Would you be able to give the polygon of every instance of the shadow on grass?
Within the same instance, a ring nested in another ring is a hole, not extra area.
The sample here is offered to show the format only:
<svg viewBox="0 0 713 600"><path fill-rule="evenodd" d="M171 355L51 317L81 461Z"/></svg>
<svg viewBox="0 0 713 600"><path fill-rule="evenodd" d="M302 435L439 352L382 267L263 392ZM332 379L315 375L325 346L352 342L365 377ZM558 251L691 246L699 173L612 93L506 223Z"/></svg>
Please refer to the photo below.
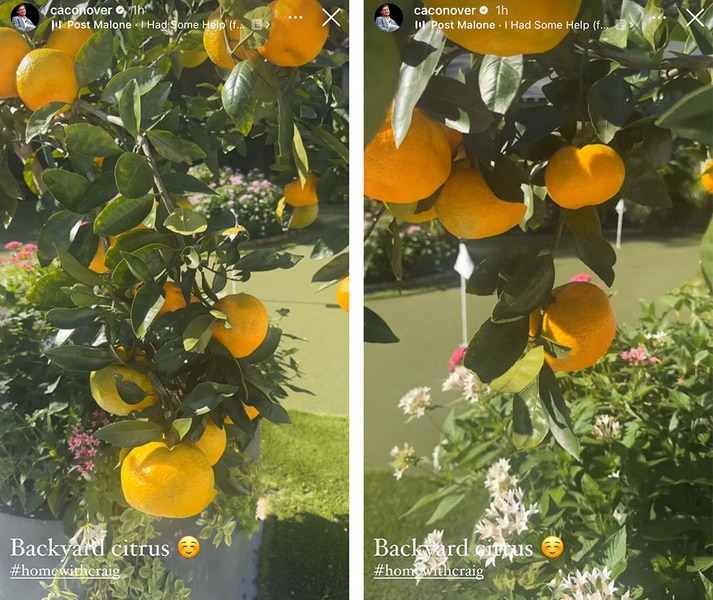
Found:
<svg viewBox="0 0 713 600"><path fill-rule="evenodd" d="M261 553L259 572L259 599L264 600L280 600L284 599L305 600L344 600L348 599L349 577L349 550L348 515L339 515L329 520L310 513L297 513L291 518L282 521L271 515L264 524L263 550L270 549Z"/></svg>

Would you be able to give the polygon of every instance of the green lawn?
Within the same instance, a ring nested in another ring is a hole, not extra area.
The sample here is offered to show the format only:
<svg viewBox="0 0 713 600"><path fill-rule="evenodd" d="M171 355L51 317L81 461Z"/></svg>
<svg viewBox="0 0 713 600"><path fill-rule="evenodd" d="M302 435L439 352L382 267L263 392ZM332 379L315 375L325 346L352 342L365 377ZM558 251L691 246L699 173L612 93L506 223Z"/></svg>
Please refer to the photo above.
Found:
<svg viewBox="0 0 713 600"><path fill-rule="evenodd" d="M265 523L259 567L259 600L335 600L348 598L349 566L348 520L349 508L349 462L348 421L345 417L321 416L291 410L292 425L277 426L264 421L261 425L261 444L260 477L268 504L268 517Z"/></svg>

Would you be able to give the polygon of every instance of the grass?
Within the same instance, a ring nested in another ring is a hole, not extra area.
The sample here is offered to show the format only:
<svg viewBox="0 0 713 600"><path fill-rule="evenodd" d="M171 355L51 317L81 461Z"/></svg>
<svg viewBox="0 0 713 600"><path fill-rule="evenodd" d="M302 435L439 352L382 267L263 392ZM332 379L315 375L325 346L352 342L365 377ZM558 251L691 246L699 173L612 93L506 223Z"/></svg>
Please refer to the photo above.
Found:
<svg viewBox="0 0 713 600"><path fill-rule="evenodd" d="M283 600L289 598L299 600L346 600L348 595L349 556L348 535L349 488L348 419L336 416L322 416L291 410L292 425L278 426L262 421L261 437L260 477L268 504L268 517L265 524L259 567L259 600Z"/></svg>

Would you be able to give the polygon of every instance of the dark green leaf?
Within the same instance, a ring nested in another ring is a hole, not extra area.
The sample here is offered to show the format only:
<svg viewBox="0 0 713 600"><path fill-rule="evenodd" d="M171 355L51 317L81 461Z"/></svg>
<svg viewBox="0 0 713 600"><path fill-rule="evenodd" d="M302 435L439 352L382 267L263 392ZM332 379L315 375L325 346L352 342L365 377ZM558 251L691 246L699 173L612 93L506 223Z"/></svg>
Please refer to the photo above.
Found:
<svg viewBox="0 0 713 600"><path fill-rule="evenodd" d="M101 127L86 123L71 124L65 128L66 142L67 146L71 151L84 156L92 158L110 156L121 152L121 148L117 144L110 134Z"/></svg>
<svg viewBox="0 0 713 600"><path fill-rule="evenodd" d="M74 212L79 212L77 209L78 200L83 196L89 187L89 181L84 177L76 173L62 169L47 169L42 174L42 180L54 198L65 208Z"/></svg>
<svg viewBox="0 0 713 600"><path fill-rule="evenodd" d="M49 349L45 354L53 363L57 364L60 368L71 371L88 372L98 370L116 362L116 359L112 352L106 347L89 347L74 345L66 345Z"/></svg>
<svg viewBox="0 0 713 600"><path fill-rule="evenodd" d="M102 30L93 34L80 49L77 55L75 65L75 72L80 87L85 86L100 78L111 66L113 58L113 33L109 30Z"/></svg>
<svg viewBox="0 0 713 600"><path fill-rule="evenodd" d="M672 130L679 135L706 145L713 145L713 112L711 108L713 104L713 85L709 85L691 92L682 98L655 122L658 127Z"/></svg>
<svg viewBox="0 0 713 600"><path fill-rule="evenodd" d="M147 397L147 393L139 385L127 379L125 381L123 374L117 371L114 375L114 382L121 400L127 404L134 406L144 401Z"/></svg>
<svg viewBox="0 0 713 600"><path fill-rule="evenodd" d="M625 162L626 177L620 192L622 196L640 205L656 207L671 207L672 203L668 188L662 175L643 159L636 156L628 156Z"/></svg>
<svg viewBox="0 0 713 600"><path fill-rule="evenodd" d="M317 271L313 276L311 282L314 283L321 282L323 283L341 280L349 274L349 253L344 253L335 257Z"/></svg>
<svg viewBox="0 0 713 600"><path fill-rule="evenodd" d="M254 65L251 61L242 61L234 66L223 87L221 96L224 109L229 116L233 118L238 129L243 135L248 135L252 128L255 110L255 103L254 94L257 77Z"/></svg>
<svg viewBox="0 0 713 600"><path fill-rule="evenodd" d="M118 106L120 116L125 127L129 133L135 137L139 135L141 120L141 99L138 86L135 80L130 80L120 94Z"/></svg>
<svg viewBox="0 0 713 600"><path fill-rule="evenodd" d="M147 134L147 136L154 147L160 155L168 160L179 163L184 162L187 164L192 164L193 160L186 144L174 134L168 131L151 130Z"/></svg>
<svg viewBox="0 0 713 600"><path fill-rule="evenodd" d="M346 248L349 244L349 235L348 228L333 228L325 232L319 240L315 243L310 258L315 260L329 258L338 254Z"/></svg>
<svg viewBox="0 0 713 600"><path fill-rule="evenodd" d="M70 247L71 241L70 236L80 220L81 217L69 211L59 211L50 216L46 223L42 226L38 238L38 256L41 266L47 266L56 256L56 246L66 249Z"/></svg>
<svg viewBox="0 0 713 600"><path fill-rule="evenodd" d="M144 248L149 247L168 249L168 245L172 242L172 234L165 234L146 229L135 229L119 236L115 242L107 251L105 261L106 266L112 269L116 267L123 260L122 255L123 252L133 253L137 251L141 252Z"/></svg>
<svg viewBox="0 0 713 600"><path fill-rule="evenodd" d="M507 282L493 311L493 320L510 319L514 317L529 315L533 311L544 303L549 297L554 286L555 274L554 262L550 254L530 259L523 263Z"/></svg>
<svg viewBox="0 0 713 600"><path fill-rule="evenodd" d="M149 214L154 205L154 199L152 195L148 195L142 198L130 199L120 197L108 204L97 216L94 223L94 232L98 234L111 235L117 235L125 232L139 225Z"/></svg>
<svg viewBox="0 0 713 600"><path fill-rule="evenodd" d="M47 322L54 327L62 329L76 329L91 324L100 313L97 309L89 307L67 308L58 307L51 310L47 313L46 318Z"/></svg>
<svg viewBox="0 0 713 600"><path fill-rule="evenodd" d="M41 107L30 116L27 122L25 138L27 144L38 135L47 131L58 112L67 105L63 102L51 102Z"/></svg>
<svg viewBox="0 0 713 600"><path fill-rule="evenodd" d="M142 96L155 87L161 80L163 76L160 70L153 68L143 67L132 67L120 72L111 79L104 89L101 99L106 102L111 103L118 103L121 92L130 81L135 80L139 93Z"/></svg>
<svg viewBox="0 0 713 600"><path fill-rule="evenodd" d="M544 439L549 431L549 424L547 414L539 399L537 379L533 384L514 396L513 413L513 442L518 449L531 449L537 447Z"/></svg>
<svg viewBox="0 0 713 600"><path fill-rule="evenodd" d="M63 270L76 281L92 287L96 285L100 285L102 281L101 277L96 273L80 263L75 257L65 250L58 246L54 246L60 261Z"/></svg>
<svg viewBox="0 0 713 600"><path fill-rule="evenodd" d="M269 395L262 389L254 383L246 380L248 395L248 399L246 403L257 408L261 415L273 423L278 424L287 424L291 423L289 416L284 408L278 403L270 399Z"/></svg>
<svg viewBox="0 0 713 600"><path fill-rule="evenodd" d="M115 198L118 194L115 178L113 172L102 172L97 178L92 181L84 195L77 203L77 211L84 213L103 205Z"/></svg>
<svg viewBox="0 0 713 600"><path fill-rule="evenodd" d="M123 448L131 448L143 445L153 441L161 440L163 435L162 426L150 421L124 420L118 422L112 423L94 432L93 436L101 440Z"/></svg>
<svg viewBox="0 0 713 600"><path fill-rule="evenodd" d="M500 266L499 262L493 257L487 257L478 264L467 282L466 293L483 296L488 296L495 293L499 280Z"/></svg>
<svg viewBox="0 0 713 600"><path fill-rule="evenodd" d="M505 114L519 95L523 72L523 55L517 55L506 57L488 55L483 58L478 77L479 86L482 98L488 109L499 114Z"/></svg>
<svg viewBox="0 0 713 600"><path fill-rule="evenodd" d="M505 373L520 357L526 346L529 326L527 317L503 323L495 323L490 320L484 322L471 340L466 351L463 362L464 366L475 372L483 383L488 383Z"/></svg>
<svg viewBox="0 0 713 600"><path fill-rule="evenodd" d="M613 267L616 262L616 253L609 243L601 235L601 225L598 213L595 207L590 206L575 210L561 209L567 227L575 237L575 248L578 256L589 267L609 286L613 284L615 275Z"/></svg>
<svg viewBox="0 0 713 600"><path fill-rule="evenodd" d="M622 76L615 72L604 77L593 84L587 94L589 113L597 135L602 142L606 144L612 140L617 132L625 125L634 108L634 101L631 89L629 85Z"/></svg>
<svg viewBox="0 0 713 600"><path fill-rule="evenodd" d="M399 342L399 338L393 332L386 322L376 313L368 307L364 307L364 341L367 343L394 343Z"/></svg>
<svg viewBox="0 0 713 600"><path fill-rule="evenodd" d="M188 236L207 231L208 223L204 216L192 210L178 207L168 216L164 222L164 226L175 233Z"/></svg>
<svg viewBox="0 0 713 600"><path fill-rule="evenodd" d="M291 268L301 260L302 256L297 255L286 252L280 252L270 249L265 249L261 250L256 250L242 256L236 265L236 269L250 271L266 271L276 269L286 269Z"/></svg>
<svg viewBox="0 0 713 600"><path fill-rule="evenodd" d="M169 192L178 194L193 193L215 195L217 192L209 187L201 181L190 175L183 173L170 173L162 176L163 181Z"/></svg>
<svg viewBox="0 0 713 600"><path fill-rule="evenodd" d="M143 339L149 327L164 303L163 291L162 286L152 281L140 286L133 300L131 306L131 323L137 338Z"/></svg>
<svg viewBox="0 0 713 600"><path fill-rule="evenodd" d="M581 449L579 441L573 432L569 412L555 376L549 365L544 364L540 372L539 381L539 389L540 399L547 414L549 423L549 428L558 444L576 459L579 460Z"/></svg>
<svg viewBox="0 0 713 600"><path fill-rule="evenodd" d="M302 185L303 185L309 172L309 163L308 156L303 143L301 134L295 122L293 129L292 149L295 165Z"/></svg>
<svg viewBox="0 0 713 600"><path fill-rule="evenodd" d="M430 79L421 99L420 104L432 115L442 121L449 127L463 133L473 133L486 131L492 122L493 117L478 93L466 84L451 78L439 76Z"/></svg>
<svg viewBox="0 0 713 600"><path fill-rule="evenodd" d="M154 274L140 256L136 256L132 254L124 252L122 256L124 263L132 275L141 282L146 283L153 281ZM128 285L134 282L126 279L126 274L122 269L122 263L114 272L111 279L117 284L123 283Z"/></svg>
<svg viewBox="0 0 713 600"><path fill-rule="evenodd" d="M117 161L114 172L118 191L125 197L131 199L141 198L151 191L153 184L153 174L150 165L144 156L134 153L127 152L121 155Z"/></svg>
<svg viewBox="0 0 713 600"><path fill-rule="evenodd" d="M274 354L278 347L282 336L282 330L275 327L270 327L265 338L258 348L242 360L249 364L254 364L262 361L268 358Z"/></svg>
<svg viewBox="0 0 713 600"><path fill-rule="evenodd" d="M196 317L188 324L183 332L183 349L189 352L203 353L207 347L212 338L212 334L216 319L210 314L203 314Z"/></svg>
<svg viewBox="0 0 713 600"><path fill-rule="evenodd" d="M427 526L432 524L445 517L455 508L459 505L466 495L464 492L459 494L449 495L442 499L429 519L426 523Z"/></svg>
<svg viewBox="0 0 713 600"><path fill-rule="evenodd" d="M432 27L430 22L424 25L414 36L404 50L398 85L394 98L394 105L392 117L392 125L397 149L405 137L410 127L413 111L432 76L445 45L446 38L440 29Z"/></svg>
<svg viewBox="0 0 713 600"><path fill-rule="evenodd" d="M215 408L226 398L230 397L238 391L238 387L233 385L221 384L209 381L205 381L197 385L184 397L180 408L184 413L197 415L207 413Z"/></svg>

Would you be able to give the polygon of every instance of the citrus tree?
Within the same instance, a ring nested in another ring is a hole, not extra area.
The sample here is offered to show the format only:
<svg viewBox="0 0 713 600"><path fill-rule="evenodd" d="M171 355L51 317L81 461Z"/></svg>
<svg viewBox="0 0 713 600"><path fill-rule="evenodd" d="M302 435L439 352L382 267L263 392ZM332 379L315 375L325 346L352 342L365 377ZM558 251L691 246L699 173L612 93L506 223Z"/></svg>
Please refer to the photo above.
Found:
<svg viewBox="0 0 713 600"><path fill-rule="evenodd" d="M221 166L238 160L268 164L273 182L284 187L285 200L279 211L285 229L306 226L317 218L318 202L345 201L348 119L343 85L348 18L344 2L325 3L332 14L339 9L339 26L331 24L318 1L276 0L268 5L248 0L217 2L171 0L165 3L136 2L86 16L68 6L40 3L44 16L36 30L24 36L10 27L11 2L0 5L2 65L0 69L0 211L7 228L20 202L35 201L44 218L37 241L39 262L49 270L27 293L31 304L44 310L47 323L59 330L55 345L45 355L71 376L82 373L95 401L71 407L84 420L98 407L113 416L94 436L121 449L122 468L104 490L99 484L84 498L62 489L50 504L52 511L84 520L105 519L127 505L152 516L191 517L239 492L230 469L247 462L241 451L255 434L259 416L279 424L290 421L279 401L286 393L273 369L261 366L279 349L281 335L261 301L240 288L255 273L292 267L302 257L268 247L246 252L251 227L227 207L206 215L194 210L189 198L216 193L187 170L201 164L217 175ZM318 243L312 256L323 258L341 252L347 245L345 232L336 232ZM343 253L318 279L335 283L348 274ZM289 16L302 12L300 23Z"/></svg>

